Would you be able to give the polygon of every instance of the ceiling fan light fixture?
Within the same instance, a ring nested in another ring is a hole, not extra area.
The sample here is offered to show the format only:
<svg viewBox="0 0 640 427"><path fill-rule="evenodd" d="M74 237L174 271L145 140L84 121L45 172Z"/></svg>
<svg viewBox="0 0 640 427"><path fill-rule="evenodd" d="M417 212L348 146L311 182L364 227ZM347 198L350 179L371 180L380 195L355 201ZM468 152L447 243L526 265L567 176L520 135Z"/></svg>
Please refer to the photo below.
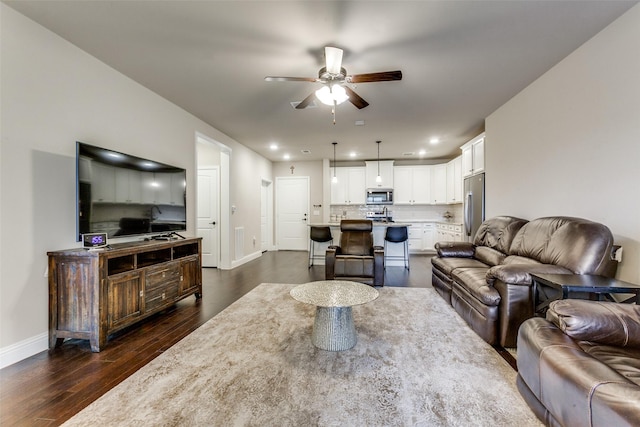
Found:
<svg viewBox="0 0 640 427"><path fill-rule="evenodd" d="M349 99L345 89L340 84L335 84L330 87L326 85L316 91L315 94L319 101L326 105L333 106L335 102L335 104L340 104L344 102Z"/></svg>
<svg viewBox="0 0 640 427"><path fill-rule="evenodd" d="M335 47L325 47L325 51L326 71L331 74L335 75L340 74L342 62L343 50Z"/></svg>

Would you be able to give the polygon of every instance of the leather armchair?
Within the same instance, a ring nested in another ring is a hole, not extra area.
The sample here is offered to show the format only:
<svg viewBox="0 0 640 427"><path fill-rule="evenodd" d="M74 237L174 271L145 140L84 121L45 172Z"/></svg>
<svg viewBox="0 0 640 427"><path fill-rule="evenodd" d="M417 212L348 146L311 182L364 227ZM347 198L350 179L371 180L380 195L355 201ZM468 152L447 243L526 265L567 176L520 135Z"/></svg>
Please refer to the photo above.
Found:
<svg viewBox="0 0 640 427"><path fill-rule="evenodd" d="M384 286L384 247L373 245L372 220L343 220L340 225L341 233L340 246L330 246L326 252L325 265L325 279L330 280L337 279L357 281L376 286Z"/></svg>

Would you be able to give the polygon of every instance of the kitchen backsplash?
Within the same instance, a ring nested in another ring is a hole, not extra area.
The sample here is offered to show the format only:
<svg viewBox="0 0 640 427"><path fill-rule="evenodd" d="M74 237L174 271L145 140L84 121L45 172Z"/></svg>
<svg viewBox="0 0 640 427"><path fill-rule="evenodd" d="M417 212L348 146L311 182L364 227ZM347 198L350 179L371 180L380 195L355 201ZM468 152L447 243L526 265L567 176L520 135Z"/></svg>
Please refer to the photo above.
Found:
<svg viewBox="0 0 640 427"><path fill-rule="evenodd" d="M409 222L412 220L428 220L459 223L463 222L463 204L453 204L451 205L393 205L387 206L388 216L392 217L394 221L402 221ZM385 206L349 205L331 205L330 217L340 216L344 219L357 219L366 217L367 212L382 212ZM448 220L446 217L448 212L451 216Z"/></svg>

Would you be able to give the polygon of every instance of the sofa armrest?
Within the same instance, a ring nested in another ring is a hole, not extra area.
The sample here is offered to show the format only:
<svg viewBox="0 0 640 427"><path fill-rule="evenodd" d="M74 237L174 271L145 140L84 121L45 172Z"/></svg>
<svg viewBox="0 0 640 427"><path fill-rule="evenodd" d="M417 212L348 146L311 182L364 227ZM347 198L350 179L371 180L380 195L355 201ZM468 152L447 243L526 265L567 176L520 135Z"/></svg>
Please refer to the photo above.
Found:
<svg viewBox="0 0 640 427"><path fill-rule="evenodd" d="M442 242L437 242L435 246L438 256L443 257L473 258L475 254L475 247L472 243L466 242L462 242L444 241Z"/></svg>
<svg viewBox="0 0 640 427"><path fill-rule="evenodd" d="M530 286L532 283L531 274L573 274L573 272L563 267L551 264L511 264L507 265L498 265L490 268L487 273L486 277L489 285L493 285L496 280L500 280L505 283L515 285Z"/></svg>
<svg viewBox="0 0 640 427"><path fill-rule="evenodd" d="M582 341L588 341L606 345L640 348L640 306L620 303L584 300L568 299L564 300L553 301L550 305L546 315L547 319L559 328L567 335L575 340Z"/></svg>

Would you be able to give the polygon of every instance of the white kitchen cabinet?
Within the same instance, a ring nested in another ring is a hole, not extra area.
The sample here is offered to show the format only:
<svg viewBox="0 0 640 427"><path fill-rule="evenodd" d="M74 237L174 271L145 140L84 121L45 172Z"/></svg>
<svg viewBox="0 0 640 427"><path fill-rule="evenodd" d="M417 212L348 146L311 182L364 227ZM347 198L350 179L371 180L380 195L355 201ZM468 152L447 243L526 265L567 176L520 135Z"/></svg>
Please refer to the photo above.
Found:
<svg viewBox="0 0 640 427"><path fill-rule="evenodd" d="M365 204L366 190L366 179L364 167L335 167L335 173L338 183L331 183L331 204L338 205L346 205Z"/></svg>
<svg viewBox="0 0 640 427"><path fill-rule="evenodd" d="M446 191L447 195L447 203L453 204L454 203L462 203L463 182L462 175L462 157L460 156L446 163L447 187Z"/></svg>
<svg viewBox="0 0 640 427"><path fill-rule="evenodd" d="M443 204L447 203L447 164L438 164L431 167L431 204Z"/></svg>
<svg viewBox="0 0 640 427"><path fill-rule="evenodd" d="M412 223L410 227L408 227L408 232L409 238L408 242L410 252L417 252L422 251L423 247L423 238L422 225L424 224L418 223Z"/></svg>
<svg viewBox="0 0 640 427"><path fill-rule="evenodd" d="M91 190L91 197L93 202L106 203L111 203L115 202L115 168L93 161L91 169L91 181L92 185Z"/></svg>
<svg viewBox="0 0 640 427"><path fill-rule="evenodd" d="M434 244L438 242L442 242L451 241L459 242L463 241L462 224L457 224L437 223L436 225L435 240Z"/></svg>
<svg viewBox="0 0 640 427"><path fill-rule="evenodd" d="M374 161L365 161L366 177L366 188L394 188L394 160L379 161L379 168L381 179L380 184L376 180L378 173L378 160Z"/></svg>
<svg viewBox="0 0 640 427"><path fill-rule="evenodd" d="M422 241L422 251L434 251L435 239L435 224L431 223L422 223L422 232L423 236Z"/></svg>
<svg viewBox="0 0 640 427"><path fill-rule="evenodd" d="M185 206L185 195L186 183L184 173L180 172L178 173L171 173L171 185L170 190L171 194L170 199L170 204L176 206Z"/></svg>
<svg viewBox="0 0 640 427"><path fill-rule="evenodd" d="M142 172L142 183L141 196L143 203L147 204L164 205L168 205L172 204L171 188L172 184L171 177L172 174L168 173L158 173Z"/></svg>
<svg viewBox="0 0 640 427"><path fill-rule="evenodd" d="M407 205L420 204L431 204L431 166L419 165L421 166L400 166L394 167L394 204L403 204Z"/></svg>
<svg viewBox="0 0 640 427"><path fill-rule="evenodd" d="M485 134L482 133L461 147L462 153L462 158L463 176L466 177L484 171L484 150Z"/></svg>
<svg viewBox="0 0 640 427"><path fill-rule="evenodd" d="M141 172L122 168L115 168L115 181L116 185L115 190L115 201L118 203L141 203L142 199L141 188Z"/></svg>

